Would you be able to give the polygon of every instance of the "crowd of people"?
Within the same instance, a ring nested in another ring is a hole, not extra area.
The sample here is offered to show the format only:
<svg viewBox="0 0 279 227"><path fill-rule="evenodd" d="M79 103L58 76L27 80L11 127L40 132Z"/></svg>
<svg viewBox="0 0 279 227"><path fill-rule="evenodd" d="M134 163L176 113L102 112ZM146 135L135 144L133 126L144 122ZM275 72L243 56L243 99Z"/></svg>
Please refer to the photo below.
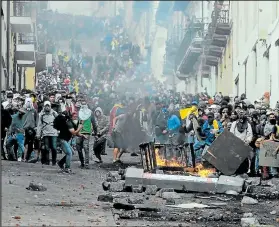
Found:
<svg viewBox="0 0 279 227"><path fill-rule="evenodd" d="M195 167L197 163L202 162L202 151L213 142L223 130L228 130L245 143L253 148L253 153L244 163L243 170L253 176L260 174L265 178L278 176L277 169L272 167L259 167L260 144L265 140L277 141L279 137L278 115L279 111L279 105L272 109L269 105L269 96L267 92L261 99L251 103L243 94L239 97L224 96L219 93L212 97L205 93L194 95L167 90L162 84L153 77L149 70L142 62L139 46L130 41L121 23L111 23L106 20L105 29L102 29L101 52L92 57L86 50L82 50L81 46L77 40L72 39L69 44L69 54L53 47L53 66L37 74L36 91L23 90L19 92L14 90L2 91L2 102L1 109L2 119L1 130L2 158L12 161L40 162L44 165L57 165L66 173L71 173L71 163L72 157L76 149L80 163L80 168L89 168L90 156L92 148L97 162L102 162L102 155L106 155L106 147L113 147L113 164L122 163L121 156L129 151L134 157L138 155L139 146L142 142L153 141L164 144L169 142L175 146L186 146L189 151L189 159L187 165ZM56 156L60 149L66 154L59 162ZM94 136L94 145L90 145L90 140Z"/></svg>

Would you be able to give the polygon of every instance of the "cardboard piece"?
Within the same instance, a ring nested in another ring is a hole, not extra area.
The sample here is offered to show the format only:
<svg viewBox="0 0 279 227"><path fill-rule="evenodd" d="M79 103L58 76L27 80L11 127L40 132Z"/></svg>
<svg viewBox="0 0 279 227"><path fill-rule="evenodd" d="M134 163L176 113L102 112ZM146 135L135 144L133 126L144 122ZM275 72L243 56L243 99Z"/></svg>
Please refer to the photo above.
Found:
<svg viewBox="0 0 279 227"><path fill-rule="evenodd" d="M211 164L225 175L233 175L240 166L253 150L251 147L246 145L243 141L227 130L224 130L224 132L220 134L207 150L206 149L203 158Z"/></svg>
<svg viewBox="0 0 279 227"><path fill-rule="evenodd" d="M279 155L276 151L279 146L279 142L268 141L264 141L261 145L259 156L259 164L260 166L277 167L278 169L279 165Z"/></svg>

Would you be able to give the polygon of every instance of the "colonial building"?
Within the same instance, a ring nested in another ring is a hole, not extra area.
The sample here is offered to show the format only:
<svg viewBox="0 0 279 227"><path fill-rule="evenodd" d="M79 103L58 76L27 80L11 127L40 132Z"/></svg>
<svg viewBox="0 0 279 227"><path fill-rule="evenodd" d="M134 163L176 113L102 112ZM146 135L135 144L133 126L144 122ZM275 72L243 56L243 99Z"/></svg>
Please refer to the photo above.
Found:
<svg viewBox="0 0 279 227"><path fill-rule="evenodd" d="M279 49L278 45L279 33L279 3L276 1L273 2L269 1L261 1L245 2L232 1L233 19L233 60L234 94L239 95L242 93L246 93L248 99L253 100L260 98L265 92L269 92L271 96L271 105L273 108L279 97L279 70L278 66L279 58Z"/></svg>

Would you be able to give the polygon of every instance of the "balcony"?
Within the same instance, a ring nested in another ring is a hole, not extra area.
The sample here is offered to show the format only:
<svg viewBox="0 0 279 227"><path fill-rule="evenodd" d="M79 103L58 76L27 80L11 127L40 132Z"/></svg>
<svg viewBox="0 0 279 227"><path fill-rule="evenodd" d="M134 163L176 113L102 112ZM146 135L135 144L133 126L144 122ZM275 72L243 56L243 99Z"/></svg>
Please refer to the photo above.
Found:
<svg viewBox="0 0 279 227"><path fill-rule="evenodd" d="M210 76L211 70L210 66L207 65L203 65L202 68L201 72L201 76L204 78L209 78Z"/></svg>
<svg viewBox="0 0 279 227"><path fill-rule="evenodd" d="M202 52L202 38L199 37L197 30L201 29L199 28L201 27L193 27L194 24L189 24L190 28L188 29L182 42L178 50L177 57L176 55L176 60L177 70L186 75L194 71L193 67L197 61Z"/></svg>
<svg viewBox="0 0 279 227"><path fill-rule="evenodd" d="M205 56L205 65L210 66L218 66L219 60L219 58L212 56L207 56L209 55Z"/></svg>
<svg viewBox="0 0 279 227"><path fill-rule="evenodd" d="M17 66L24 67L35 67L35 62L33 61L17 60Z"/></svg>
<svg viewBox="0 0 279 227"><path fill-rule="evenodd" d="M224 48L216 46L210 45L208 49L205 51L206 55L215 57L220 58L222 57L223 51Z"/></svg>
<svg viewBox="0 0 279 227"><path fill-rule="evenodd" d="M34 44L19 44L17 45L16 46L16 51L15 56L16 60L31 61L35 61L35 48Z"/></svg>
<svg viewBox="0 0 279 227"><path fill-rule="evenodd" d="M33 27L31 17L11 17L10 19L11 29L13 33L33 33Z"/></svg>

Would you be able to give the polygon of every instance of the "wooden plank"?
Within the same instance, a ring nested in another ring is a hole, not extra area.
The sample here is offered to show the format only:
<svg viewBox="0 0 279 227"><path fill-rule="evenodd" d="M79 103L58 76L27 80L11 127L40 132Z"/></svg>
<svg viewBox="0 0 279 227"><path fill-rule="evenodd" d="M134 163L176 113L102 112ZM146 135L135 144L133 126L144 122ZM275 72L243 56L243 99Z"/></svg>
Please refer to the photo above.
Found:
<svg viewBox="0 0 279 227"><path fill-rule="evenodd" d="M249 155L252 150L252 148L246 145L243 141L227 130L220 134L207 150L205 149L204 153L203 158L224 174L227 175L233 175L244 161Z"/></svg>
<svg viewBox="0 0 279 227"><path fill-rule="evenodd" d="M278 169L279 165L279 155L277 151L276 153L278 146L279 148L279 142L269 141L264 141L261 145L259 157L259 164L260 166L277 167Z"/></svg>

